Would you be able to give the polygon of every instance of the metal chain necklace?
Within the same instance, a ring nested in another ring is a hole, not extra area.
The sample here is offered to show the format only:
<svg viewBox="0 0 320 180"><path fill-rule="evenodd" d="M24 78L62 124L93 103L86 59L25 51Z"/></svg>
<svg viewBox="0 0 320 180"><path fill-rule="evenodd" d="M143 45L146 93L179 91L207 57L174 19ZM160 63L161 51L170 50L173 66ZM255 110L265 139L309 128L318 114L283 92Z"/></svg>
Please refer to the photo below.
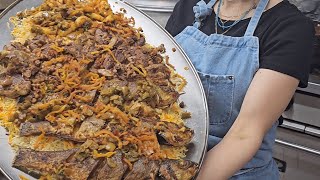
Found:
<svg viewBox="0 0 320 180"><path fill-rule="evenodd" d="M220 11L220 17L222 17L226 19L233 19L241 17L243 14L233 15L235 16L231 16L223 15ZM252 7L249 9L248 10L249 12L253 10L254 8L255 10L257 6L255 1L252 2L254 2ZM222 6L224 3L225 2L222 2Z"/></svg>
<svg viewBox="0 0 320 180"><path fill-rule="evenodd" d="M216 22L215 25L215 33L218 34L218 26ZM222 35L226 34L232 27L228 29L222 33L220 34Z"/></svg>
<svg viewBox="0 0 320 180"><path fill-rule="evenodd" d="M217 12L215 20L217 22L215 22L216 24L217 25L222 28L223 30L232 28L234 26L242 20L248 15L250 11L256 8L256 4L254 3L252 7L248 10L243 13L240 19L239 19L235 21L230 25L226 26L225 23L223 23L219 16L220 14L221 8L223 1L224 0L220 0L219 3ZM216 25L216 29L217 29L217 27ZM217 34L217 31L216 32Z"/></svg>

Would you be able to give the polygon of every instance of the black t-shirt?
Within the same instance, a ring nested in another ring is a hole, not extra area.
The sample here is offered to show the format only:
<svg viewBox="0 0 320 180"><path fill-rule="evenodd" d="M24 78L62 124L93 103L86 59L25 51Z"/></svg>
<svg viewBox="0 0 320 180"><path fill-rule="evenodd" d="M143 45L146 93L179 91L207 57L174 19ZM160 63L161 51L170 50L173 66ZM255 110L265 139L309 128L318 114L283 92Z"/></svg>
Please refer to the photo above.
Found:
<svg viewBox="0 0 320 180"><path fill-rule="evenodd" d="M286 0L285 0L270 9L264 12L260 20L254 35L258 37L260 41L260 68L269 69L289 75L300 80L300 87L307 87L309 71L312 55L315 30L312 21L307 18L293 5ZM166 28L169 33L173 36L175 36L181 32L186 26L191 26L194 21L194 15L193 8L199 0L180 0L176 5L172 14L167 23ZM225 35L239 37L244 35L251 18L249 18L241 21L229 30ZM200 30L208 35L215 33L215 13L213 12L211 16L209 16L203 21L203 25ZM218 32L223 31L218 28ZM207 3L211 0L205 0Z"/></svg>

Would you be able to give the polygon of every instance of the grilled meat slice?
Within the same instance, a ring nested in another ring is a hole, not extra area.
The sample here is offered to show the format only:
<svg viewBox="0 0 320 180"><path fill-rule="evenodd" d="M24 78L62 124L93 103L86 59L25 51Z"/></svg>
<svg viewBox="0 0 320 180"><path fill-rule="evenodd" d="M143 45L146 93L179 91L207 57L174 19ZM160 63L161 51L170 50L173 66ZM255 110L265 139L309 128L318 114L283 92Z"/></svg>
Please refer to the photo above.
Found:
<svg viewBox="0 0 320 180"><path fill-rule="evenodd" d="M17 43L13 46L10 47L12 47L16 46L15 49L12 49L8 51L3 55L1 59L0 64L1 65L6 68L6 71L7 75L22 74L24 77L29 78L37 72L39 71L39 66L38 68L34 61L37 61L37 57L35 54L28 52L29 50L21 44ZM16 47L21 46L21 49L20 49Z"/></svg>
<svg viewBox="0 0 320 180"><path fill-rule="evenodd" d="M3 76L0 76L0 86L4 87L12 85L13 81L13 78L11 76L7 76L1 75ZM0 70L0 75L2 74Z"/></svg>
<svg viewBox="0 0 320 180"><path fill-rule="evenodd" d="M170 77L171 72L169 68L164 64L162 63L158 63L160 64L153 64L147 67L146 68L146 69L148 72L149 77L153 80L168 80ZM158 81L153 81L156 82Z"/></svg>
<svg viewBox="0 0 320 180"><path fill-rule="evenodd" d="M25 136L38 135L42 133L43 132L47 135L51 135L60 137L66 139L72 140L76 140L76 139L72 137L72 133L73 129L71 126L54 126L49 123L51 122L45 121L42 121L33 123L29 122L26 122L21 124L20 127L20 136Z"/></svg>
<svg viewBox="0 0 320 180"><path fill-rule="evenodd" d="M128 165L122 161L122 154L119 150L115 155L102 161L102 162L89 179L92 180L106 180L104 179L113 180L121 180L124 174L127 170L128 169Z"/></svg>
<svg viewBox="0 0 320 180"><path fill-rule="evenodd" d="M97 29L95 33L95 41L99 44L108 44L109 34L108 32L105 32L100 29Z"/></svg>
<svg viewBox="0 0 320 180"><path fill-rule="evenodd" d="M198 169L198 165L197 164L187 160L180 160L182 161L174 160L166 160L160 165L159 174L162 179L169 180L188 180L192 179L195 175Z"/></svg>
<svg viewBox="0 0 320 180"><path fill-rule="evenodd" d="M78 180L83 180L88 179L88 178L93 170L97 167L100 161L100 159L95 159L85 154L84 156L87 158L78 157L84 155L81 153L78 154L74 155L70 160L69 162L65 163L65 165L63 169L63 175L66 176L67 179Z"/></svg>
<svg viewBox="0 0 320 180"><path fill-rule="evenodd" d="M37 174L50 173L55 173L58 168L65 163L67 159L75 153L78 149L73 149L65 151L36 151L29 149L20 149L15 157L13 164L14 165L12 166L25 171L31 171L39 173Z"/></svg>
<svg viewBox="0 0 320 180"><path fill-rule="evenodd" d="M188 144L189 144L193 137L194 133L194 131L189 128L185 126L180 126L174 123L166 122L164 122L157 125L155 129L157 130L159 135L165 139L170 145L177 146L184 146Z"/></svg>
<svg viewBox="0 0 320 180"><path fill-rule="evenodd" d="M160 97L160 100L158 104L156 105L159 107L164 107L169 106L177 101L179 97L179 93L172 88L173 87L167 86L160 86L160 88L157 88L157 91Z"/></svg>
<svg viewBox="0 0 320 180"><path fill-rule="evenodd" d="M89 117L91 118L86 119L81 125L79 129L75 134L75 139L84 140L90 137L93 137L96 132L100 130L104 126L105 122L104 120L98 119L94 117Z"/></svg>
<svg viewBox="0 0 320 180"><path fill-rule="evenodd" d="M56 132L55 128L49 123L51 122L45 121L40 121L42 122L37 122L33 123L29 122L22 123L20 126L20 136L24 136L37 135L42 134L40 133L45 132L47 134L51 134Z"/></svg>
<svg viewBox="0 0 320 180"><path fill-rule="evenodd" d="M143 157L138 160L138 161L134 163L133 168L127 175L124 179L125 180L147 180L151 179L153 180L157 174L159 169L159 162L157 161L148 160L147 158Z"/></svg>
<svg viewBox="0 0 320 180"><path fill-rule="evenodd" d="M74 128L71 126L54 126L49 123L51 122L45 121L37 122L33 123L29 122L22 123L20 126L20 136L24 136L37 135L41 134L43 132L47 135L57 136L61 138L70 140L78 142L84 142L89 138L93 137L96 132L100 130L104 126L105 122L104 120L98 119L94 117L90 117L85 120L81 125L79 129L74 134Z"/></svg>
<svg viewBox="0 0 320 180"><path fill-rule="evenodd" d="M27 95L31 90L31 82L26 80L20 75L16 75L12 76L7 76L3 79L1 84L0 85L0 95L12 98L18 98L16 97Z"/></svg>

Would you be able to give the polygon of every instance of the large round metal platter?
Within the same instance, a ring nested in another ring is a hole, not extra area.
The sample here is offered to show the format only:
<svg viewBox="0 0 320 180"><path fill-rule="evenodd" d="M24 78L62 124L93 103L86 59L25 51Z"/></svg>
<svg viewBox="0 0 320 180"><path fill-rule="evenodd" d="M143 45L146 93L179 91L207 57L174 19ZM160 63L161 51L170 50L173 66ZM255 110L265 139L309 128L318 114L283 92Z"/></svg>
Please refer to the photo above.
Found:
<svg viewBox="0 0 320 180"><path fill-rule="evenodd" d="M195 135L191 143L188 148L189 150L186 159L193 161L201 165L206 151L208 131L208 112L206 100L203 88L201 82L195 69L186 55L180 47L175 41L172 36L153 20L144 13L140 11L132 5L129 4L123 1L115 0L108 0L114 12L120 12L121 7L126 10L126 16L135 18L135 27L142 27L147 42L152 45L157 46L164 44L167 51L165 55L169 56L170 62L176 69L178 73L187 79L188 83L184 89L185 93L178 99L186 104L185 110L192 113L192 117L186 121L186 125L194 130ZM38 6L44 1L42 0L18 0L7 8L0 16L0 50L2 50L5 44L7 44L12 40L12 36L10 34L11 30L9 24L9 18L18 12ZM0 148L1 152L0 159L0 170L10 179L19 179L19 175L22 175L30 179L35 179L30 176L12 167L12 163L14 156L14 152L8 143L8 137L4 128L0 127ZM173 48L177 50L174 53Z"/></svg>

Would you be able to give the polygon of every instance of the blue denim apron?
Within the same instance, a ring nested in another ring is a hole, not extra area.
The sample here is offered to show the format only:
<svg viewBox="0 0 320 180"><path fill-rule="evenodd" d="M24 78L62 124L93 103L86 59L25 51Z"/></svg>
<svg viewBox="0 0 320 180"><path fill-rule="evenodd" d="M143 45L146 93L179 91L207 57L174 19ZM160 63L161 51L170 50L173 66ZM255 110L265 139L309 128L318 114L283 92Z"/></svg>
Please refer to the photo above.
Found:
<svg viewBox="0 0 320 180"><path fill-rule="evenodd" d="M188 26L179 34L175 38L184 50L193 63L197 70L205 90L209 109L210 125L208 141L208 150L218 144L231 127L238 115L244 98L250 84L255 74L259 67L259 39L253 35L260 19L269 1L270 0L260 0L254 15L251 19L244 36L242 37L234 37L217 34L212 34L209 36L199 30L204 19L212 13L216 0L212 0L207 4L202 0L197 3L193 9L195 13L195 21L193 26ZM272 148L274 144L277 124L276 122L265 136L260 148L251 161L230 179L249 179L270 180L279 179L279 175L277 167L272 158Z"/></svg>

